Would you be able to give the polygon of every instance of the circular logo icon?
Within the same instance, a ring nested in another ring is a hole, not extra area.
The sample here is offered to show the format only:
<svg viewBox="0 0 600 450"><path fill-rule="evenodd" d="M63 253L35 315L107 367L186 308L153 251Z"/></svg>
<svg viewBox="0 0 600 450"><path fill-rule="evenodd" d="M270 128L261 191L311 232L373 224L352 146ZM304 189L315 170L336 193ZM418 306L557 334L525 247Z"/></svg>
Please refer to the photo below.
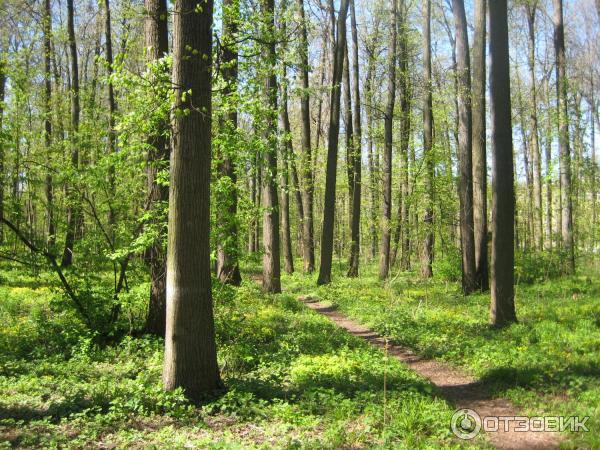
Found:
<svg viewBox="0 0 600 450"><path fill-rule="evenodd" d="M459 409L453 415L451 421L451 431L459 438L465 440L472 439L477 436L481 429L482 423L481 419L478 413L470 409Z"/></svg>

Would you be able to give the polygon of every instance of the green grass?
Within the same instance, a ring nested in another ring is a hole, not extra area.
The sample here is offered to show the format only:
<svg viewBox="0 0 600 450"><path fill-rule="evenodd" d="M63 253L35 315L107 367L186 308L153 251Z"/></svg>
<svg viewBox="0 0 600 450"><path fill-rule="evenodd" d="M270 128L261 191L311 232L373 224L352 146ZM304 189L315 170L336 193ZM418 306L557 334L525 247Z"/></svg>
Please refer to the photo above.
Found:
<svg viewBox="0 0 600 450"><path fill-rule="evenodd" d="M457 283L437 280L425 282L411 273L393 274L391 282L384 284L377 279L374 268L367 267L358 279L347 279L339 272L331 286L316 288L313 280L300 276L292 276L285 284L294 292L310 292L400 344L414 348L422 355L447 361L464 369L487 383L496 395L510 398L530 415L590 416L588 433L568 434L564 447L600 448L600 434L598 430L600 412L600 277L591 270L584 276L560 278L529 285L521 283L517 288L516 306L519 323L500 330L488 326L490 293L463 297Z"/></svg>
<svg viewBox="0 0 600 450"><path fill-rule="evenodd" d="M294 293L272 296L263 296L254 282L248 281L238 290L215 285L216 325L220 367L228 390L197 408L186 402L182 392L164 393L161 388L162 342L157 338L127 336L115 344L98 347L93 334L86 332L56 287L51 273L33 277L8 269L1 273L0 306L0 447L43 448L191 448L457 448L462 444L453 438L449 426L453 408L442 399L431 385L380 351L336 328L330 321L299 304ZM139 282L124 299L123 320L130 321L133 328L140 325L148 286ZM308 283L307 279L285 279L289 284ZM485 442L478 440L468 444L474 447L485 447Z"/></svg>

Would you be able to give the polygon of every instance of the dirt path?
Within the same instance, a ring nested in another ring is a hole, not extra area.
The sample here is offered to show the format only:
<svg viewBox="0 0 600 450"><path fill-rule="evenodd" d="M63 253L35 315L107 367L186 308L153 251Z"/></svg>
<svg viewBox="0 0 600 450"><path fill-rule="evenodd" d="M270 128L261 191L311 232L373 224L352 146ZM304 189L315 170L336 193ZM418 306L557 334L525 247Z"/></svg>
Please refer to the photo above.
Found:
<svg viewBox="0 0 600 450"><path fill-rule="evenodd" d="M460 409L469 409L477 412L481 418L489 416L500 417L512 417L521 415L516 407L507 400L493 398L485 387L467 374L441 361L423 359L407 348L387 343L387 353L405 363L408 367L429 380L441 391L444 396ZM563 437L557 432L523 432L515 431L515 423L509 424L509 429L505 432L503 422L499 422L499 431L486 433L490 443L500 449L514 450L547 449L556 449ZM309 297L299 297L299 301L303 302L311 309L327 317L339 326L355 336L360 337L376 347L386 348L386 340L373 331L348 318L331 307L319 303L316 299Z"/></svg>

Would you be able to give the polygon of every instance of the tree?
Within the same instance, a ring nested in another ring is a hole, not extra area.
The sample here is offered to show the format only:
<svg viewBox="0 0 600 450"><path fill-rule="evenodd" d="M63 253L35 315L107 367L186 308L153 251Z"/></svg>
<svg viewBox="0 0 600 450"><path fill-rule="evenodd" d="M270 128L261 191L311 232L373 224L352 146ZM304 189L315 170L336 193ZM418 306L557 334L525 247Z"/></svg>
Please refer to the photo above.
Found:
<svg viewBox="0 0 600 450"><path fill-rule="evenodd" d="M71 66L71 132L70 136L71 154L71 163L72 169L76 174L79 169L79 144L78 139L80 116L79 70L77 49L75 37L73 0L67 0L67 9L68 13L67 24L69 53ZM61 264L62 267L68 267L72 265L74 248L77 230L82 220L81 206L79 196L71 182L71 186L68 186L67 193L68 200L66 233L64 249Z"/></svg>
<svg viewBox="0 0 600 450"><path fill-rule="evenodd" d="M222 182L219 190L217 199L219 220L217 260L217 276L221 282L236 285L241 284L241 277L238 260L238 254L237 195L237 178L235 165L231 149L226 148L219 156L218 172ZM223 48L221 71L224 83L222 98L229 98L237 92L238 64L238 51L236 41L239 16L239 0L223 0L223 34L222 38ZM237 133L238 122L237 105L228 105L223 107L228 111L220 116L220 129L229 135Z"/></svg>
<svg viewBox="0 0 600 450"><path fill-rule="evenodd" d="M0 46L0 135L3 131L4 108L6 81L7 80L6 73L6 69L7 65L3 48ZM4 218L4 212L5 208L4 201L4 170L5 162L4 139L0 137L0 220ZM0 244L4 241L3 227L0 223Z"/></svg>
<svg viewBox="0 0 600 450"><path fill-rule="evenodd" d="M321 257L319 275L317 285L329 284L331 280L331 274L333 251L334 223L335 211L335 199L337 168L340 111L341 83L343 69L344 51L346 44L346 19L349 5L348 0L341 0L340 9L338 15L336 40L333 46L332 81L332 87L330 97L330 107L327 161L325 193L321 242Z"/></svg>
<svg viewBox="0 0 600 450"><path fill-rule="evenodd" d="M277 118L276 114L277 108L277 92L276 65L275 34L274 0L261 0L261 11L266 22L266 35L263 39L263 59L265 63L264 90L265 104L267 108L267 118L264 132L265 146L263 157L264 172L262 181L263 217L263 245L264 249L263 262L263 291L270 293L281 293L280 270L280 251L279 218L280 213L277 190Z"/></svg>
<svg viewBox="0 0 600 450"><path fill-rule="evenodd" d="M565 268L565 273L573 273L575 269L575 256L573 236L573 231L571 169L571 161L569 136L568 100L567 95L568 89L566 75L566 57L565 50L562 0L553 0L554 12L553 18L554 26L554 44L556 59L556 66L557 98L559 137L560 161L561 207L561 229L563 249L567 256L567 264Z"/></svg>
<svg viewBox="0 0 600 450"><path fill-rule="evenodd" d="M110 77L113 73L113 61L111 19L110 0L104 0L105 14L105 47L108 77L109 75L108 88L108 152L110 156L116 152L116 140L115 125L116 103L113 85ZM114 205L115 195L115 168L114 164L110 164L108 170L108 180L110 192L108 220L110 236L114 241L114 228L116 221Z"/></svg>
<svg viewBox="0 0 600 450"><path fill-rule="evenodd" d="M433 196L434 163L433 146L433 122L432 99L432 87L431 48L431 0L425 0L423 3L423 46L424 80L423 119L423 145L426 168L425 186L427 198L427 203L424 221L426 228L426 235L423 249L421 269L422 276L430 279L433 275L432 265L433 261L434 238L433 227L434 218L433 205L434 201Z"/></svg>
<svg viewBox="0 0 600 450"><path fill-rule="evenodd" d="M44 0L44 16L43 20L44 42L44 111L44 143L46 147L46 151L49 161L51 160L52 134L52 92L51 69L52 35L52 13L50 0ZM54 199L53 179L52 172L49 170L46 175L45 182L46 208L46 230L48 247L52 249L55 244L55 231L53 197Z"/></svg>
<svg viewBox="0 0 600 450"><path fill-rule="evenodd" d="M353 176L353 185L351 190L352 214L350 226L351 228L351 244L348 275L350 277L357 277L359 269L360 243L361 197L362 187L362 137L360 92L359 83L360 78L359 65L358 36L355 6L354 0L350 0L352 44L353 63L352 67L353 79L352 89L354 98L353 109L353 147L351 153L351 157Z"/></svg>
<svg viewBox="0 0 600 450"><path fill-rule="evenodd" d="M473 70L472 74L473 90L473 118L472 139L473 147L472 151L473 165L473 210L475 254L475 282L477 287L484 291L489 290L488 257L487 198L487 166L486 143L486 106L485 102L486 88L486 52L485 48L486 40L486 0L477 0L475 4L475 28L473 48Z"/></svg>
<svg viewBox="0 0 600 450"><path fill-rule="evenodd" d="M475 245L474 241L472 163L472 121L470 60L466 17L463 0L453 0L453 11L455 24L457 59L458 97L459 130L458 147L460 171L459 182L460 222L462 257L462 285L465 296L475 291Z"/></svg>
<svg viewBox="0 0 600 450"><path fill-rule="evenodd" d="M495 326L500 327L516 321L514 297L514 178L510 88L507 0L494 0L489 2L490 32L490 57L491 61L490 72L492 131L492 155L493 159L492 176L492 262L491 309L491 323Z"/></svg>
<svg viewBox="0 0 600 450"><path fill-rule="evenodd" d="M173 78L175 94L169 204L169 219L167 265L167 313L163 381L166 391L181 387L192 401L199 402L205 394L217 388L220 383L217 362L211 288L211 273L209 236L210 218L211 105L212 1L207 0L198 7L196 0L176 0L173 33Z"/></svg>
<svg viewBox="0 0 600 450"><path fill-rule="evenodd" d="M301 169L303 185L302 196L302 201L303 217L301 217L302 223L302 241L304 265L304 271L307 273L312 273L315 267L314 244L314 207L313 203L314 187L314 183L312 172L311 128L310 107L309 80L308 44L307 30L304 6L304 0L298 0L298 7L300 22L300 78L302 90L300 98L301 116L301 123L302 131L301 136L302 158Z"/></svg>
<svg viewBox="0 0 600 450"><path fill-rule="evenodd" d="M388 85L387 102L384 117L384 133L383 172L383 204L381 222L382 234L380 248L380 254L379 275L380 279L386 279L389 273L390 259L391 223L392 201L392 165L393 123L396 89L397 28L398 26L397 0L392 0L392 20L388 58Z"/></svg>
<svg viewBox="0 0 600 450"><path fill-rule="evenodd" d="M150 267L151 284L149 305L145 328L146 332L159 336L165 336L166 316L166 272L167 268L165 250L160 239L155 239L146 253L146 260ZM153 207L159 208L169 200L169 188L158 183L158 171L163 167L168 165L169 153L168 139L165 133L169 125L166 120L161 120L148 138L149 148L146 167L147 190ZM153 64L168 53L168 40L167 9L166 0L145 0L146 17L145 22L145 41L147 52L146 59ZM153 226L160 226L160 220L155 220Z"/></svg>

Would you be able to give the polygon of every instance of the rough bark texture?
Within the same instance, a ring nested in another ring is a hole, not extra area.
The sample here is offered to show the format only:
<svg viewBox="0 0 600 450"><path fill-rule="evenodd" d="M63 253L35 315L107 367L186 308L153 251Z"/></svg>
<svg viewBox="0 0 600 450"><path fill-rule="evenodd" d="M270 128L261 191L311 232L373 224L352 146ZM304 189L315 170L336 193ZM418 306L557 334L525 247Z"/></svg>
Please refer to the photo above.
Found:
<svg viewBox="0 0 600 450"><path fill-rule="evenodd" d="M353 129L354 133L352 154L353 178L352 199L352 214L350 226L351 232L351 242L348 277L357 277L359 273L360 237L361 203L362 181L362 136L360 95L359 48L355 6L354 0L350 0L352 44L353 63L352 68L353 114Z"/></svg>
<svg viewBox="0 0 600 450"><path fill-rule="evenodd" d="M145 326L145 332L159 336L164 336L166 323L166 253L163 243L159 240L151 245L146 254L146 260L150 267L151 283L148 313ZM169 125L166 121L157 126L156 133L148 137L149 150L146 168L147 184L151 206L159 208L170 199L168 187L158 184L157 175L159 170L168 165L169 150L167 139L164 132ZM156 61L168 53L168 42L167 11L166 0L145 0L146 16L145 21L145 41L148 62Z"/></svg>
<svg viewBox="0 0 600 450"><path fill-rule="evenodd" d="M539 139L539 129L537 107L537 92L535 68L535 22L537 7L537 0L526 4L526 8L528 27L528 64L531 86L531 97L532 105L530 113L531 137L531 144L533 171L533 186L534 208L535 232L536 243L538 250L542 250L544 246L544 241L542 201L542 196L541 157Z"/></svg>
<svg viewBox="0 0 600 450"><path fill-rule="evenodd" d="M267 22L267 35L264 40L263 51L263 59L267 65L264 86L264 92L265 100L269 110L265 132L266 146L263 157L264 170L262 183L263 229L263 291L270 293L281 293L280 270L279 204L277 189L277 138L276 134L277 126L276 112L277 108L277 81L275 72L276 58L274 30L274 0L261 0L261 9L264 17Z"/></svg>
<svg viewBox="0 0 600 450"><path fill-rule="evenodd" d="M304 267L305 273L312 273L315 268L313 214L314 208L313 204L314 182L312 174L311 124L310 111L309 80L308 43L306 23L304 7L304 0L298 0L298 8L300 16L300 78L302 89L300 98L301 120L301 135L302 157L301 170L303 186L302 195L302 203L304 215L301 219L302 227L302 240Z"/></svg>
<svg viewBox="0 0 600 450"><path fill-rule="evenodd" d="M44 142L48 159L50 162L52 151L52 96L51 65L52 13L50 0L44 0L44 10L43 27L44 41L43 45L44 57ZM45 178L46 214L46 232L48 247L52 249L55 243L55 227L53 213L53 179L51 171L48 171Z"/></svg>
<svg viewBox="0 0 600 450"><path fill-rule="evenodd" d="M492 218L492 256L491 323L495 326L503 326L516 320L514 301L514 216L515 208L514 195L513 154L510 91L509 55L507 12L507 0L492 0L489 5L490 27L490 48L491 66L490 71L492 130L492 154L493 158L492 179Z"/></svg>
<svg viewBox="0 0 600 450"><path fill-rule="evenodd" d="M334 47L332 82L330 101L330 110L326 178L323 223L321 241L321 257L319 275L317 282L318 286L331 283L331 270L332 266L335 208L335 199L340 115L341 79L342 79L344 50L346 43L346 19L349 5L348 0L341 0L340 10L338 16L336 41Z"/></svg>
<svg viewBox="0 0 600 450"><path fill-rule="evenodd" d="M73 0L67 0L67 6L68 16L67 21L68 43L70 56L71 70L71 134L70 138L71 152L71 162L72 168L76 173L79 168L79 147L78 139L80 115L79 80L78 57L75 37L74 20L74 9ZM73 255L77 229L80 225L82 218L81 207L79 197L73 186L67 186L67 198L68 200L65 245L62 257L61 266L66 267L71 266L73 261Z"/></svg>
<svg viewBox="0 0 600 450"><path fill-rule="evenodd" d="M455 24L457 63L458 93L458 111L459 121L458 148L460 172L459 181L460 227L462 254L462 286L464 294L471 294L475 289L475 254L473 208L472 157L472 120L471 97L470 62L466 16L463 0L453 0L453 11Z"/></svg>
<svg viewBox="0 0 600 450"><path fill-rule="evenodd" d="M562 0L553 0L554 12L553 18L554 26L554 43L556 58L556 71L558 102L559 145L560 151L561 211L561 232L563 249L566 255L566 265L564 269L565 273L573 273L575 269L575 259L573 235L572 196L571 173L571 154L569 140L568 104L567 94L566 61L563 18L563 9Z"/></svg>
<svg viewBox="0 0 600 450"><path fill-rule="evenodd" d="M289 274L294 273L290 218L290 179L289 160L293 157L293 153L291 137L291 130L288 109L287 74L285 65L283 71L283 78L281 90L281 102L280 115L281 127L284 134L283 141L280 145L283 170L281 177L281 214L282 236L282 244L284 256L284 270Z"/></svg>
<svg viewBox="0 0 600 450"><path fill-rule="evenodd" d="M423 45L424 79L423 118L423 148L426 167L425 187L427 198L427 204L424 219L424 223L426 227L426 234L422 252L421 273L424 278L429 278L433 276L433 268L432 270L434 243L434 232L433 228L434 216L434 192L433 188L434 170L434 155L432 155L433 139L432 84L431 51L431 0L425 0L423 3Z"/></svg>
<svg viewBox="0 0 600 450"><path fill-rule="evenodd" d="M198 10L196 0L176 0L173 33L173 79L175 87L175 95L169 205L167 292L167 314L163 381L166 391L182 387L186 396L197 404L205 394L218 388L220 384L216 354L211 286L210 245L209 241L210 215L211 117L211 50L212 0L206 0ZM181 113L187 109L189 114Z"/></svg>
<svg viewBox="0 0 600 450"><path fill-rule="evenodd" d="M219 207L217 212L219 225L217 257L217 276L221 282L240 286L241 280L238 259L237 190L237 178L235 164L231 149L227 149L220 156L218 168L220 178L225 180L226 190L220 190L217 200ZM237 92L238 65L237 35L237 22L239 14L239 7L238 0L223 0L223 31L222 42L223 46L221 72L225 84L222 94L224 99ZM235 107L230 106L228 111L220 117L220 129L230 134L237 133L238 117Z"/></svg>
<svg viewBox="0 0 600 450"><path fill-rule="evenodd" d="M487 203L487 163L486 140L486 20L487 0L477 0L475 4L475 28L473 48L473 71L472 75L473 87L473 118L472 141L473 147L472 151L473 165L473 208L475 255L475 281L478 289L485 291L489 289L488 248Z"/></svg>
<svg viewBox="0 0 600 450"><path fill-rule="evenodd" d="M397 0L392 0L392 19L391 33L388 53L388 84L387 103L384 118L384 133L383 172L383 200L381 222L381 233L379 275L379 279L386 279L389 274L390 260L391 228L392 198L392 162L393 128L393 118L395 102L396 88L397 28L398 21L397 16Z"/></svg>

